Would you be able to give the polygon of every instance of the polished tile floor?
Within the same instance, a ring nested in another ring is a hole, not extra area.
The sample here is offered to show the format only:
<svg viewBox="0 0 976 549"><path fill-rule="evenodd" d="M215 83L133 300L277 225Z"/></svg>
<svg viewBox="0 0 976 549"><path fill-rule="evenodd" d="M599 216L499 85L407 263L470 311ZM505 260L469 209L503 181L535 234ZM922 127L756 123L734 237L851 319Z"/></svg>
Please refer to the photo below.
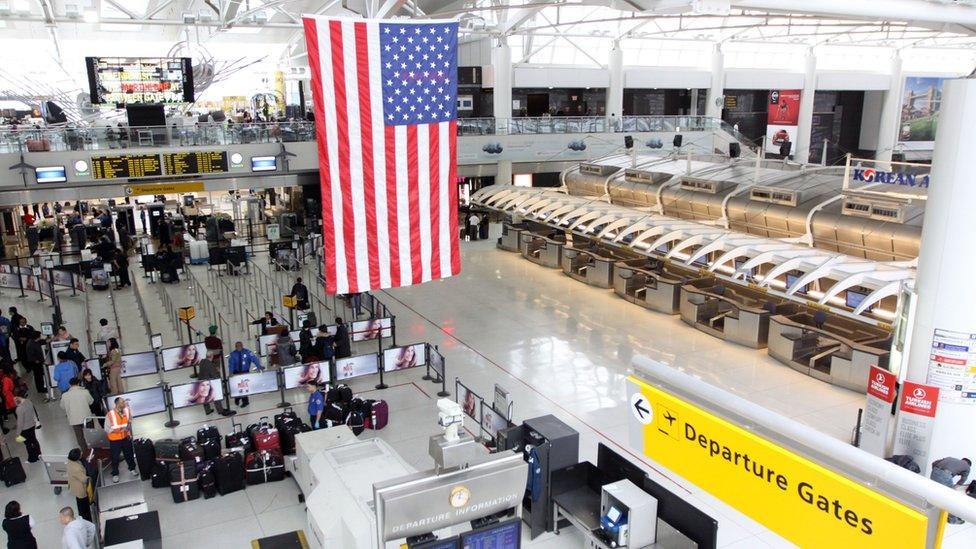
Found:
<svg viewBox="0 0 976 549"><path fill-rule="evenodd" d="M377 294L396 314L398 344L426 341L439 346L446 359L448 380L457 378L481 395L490 396L496 382L511 392L517 421L551 412L580 432L580 457L595 462L597 442L604 442L643 466L655 479L719 520L719 547L726 548L791 547L782 538L632 451L627 444L625 382L632 356L642 353L842 440L848 440L863 396L823 383L793 371L760 352L727 344L684 325L679 319L646 311L613 296L612 292L592 288L496 248L492 240L462 244L463 272L453 279ZM160 512L165 547L239 548L256 538L304 527L305 510L292 480L216 498L174 505L168 490L144 488L150 508ZM195 304L186 279L181 285L151 285L136 277L149 319L141 317L133 289L61 298L68 328L86 343L86 322L97 332L97 318L119 318L125 352L148 350L145 322L164 335L167 345L177 344L177 333L161 309L160 291L168 292L175 306ZM381 436L418 470L432 465L427 453L427 437L437 432L435 394L439 387L421 379L423 371L404 371L388 376L389 390L375 391L376 378L362 378L352 384L355 391L390 402L391 422L385 430L363 436ZM58 547L61 533L56 510L74 501L65 493L55 497L40 464L33 464L26 484L3 489L2 504L14 498L36 519L40 547ZM136 435L155 438L188 436L208 420L225 432L231 428L229 419L214 420L197 407L176 411L180 426L167 430L165 413L135 420ZM44 426L39 435L44 453L64 455L74 439L57 404L34 398ZM36 324L51 313L48 304L4 290L0 297L0 306L16 305ZM253 396L251 406L233 419L244 424L277 412L278 394ZM558 536L547 534L525 545L534 548L581 547L580 537L568 529ZM973 547L976 530L967 524L949 528L945 547ZM254 276L272 276L284 285L288 276L270 274L260 253ZM130 390L153 385L159 378L147 376L130 380ZM187 380L188 371L167 372L163 378L173 383ZM192 267L202 285L209 285L204 266ZM289 394L286 399L303 408L305 394ZM26 455L10 435L6 441L16 455ZM313 280L314 266L306 268L306 280Z"/></svg>

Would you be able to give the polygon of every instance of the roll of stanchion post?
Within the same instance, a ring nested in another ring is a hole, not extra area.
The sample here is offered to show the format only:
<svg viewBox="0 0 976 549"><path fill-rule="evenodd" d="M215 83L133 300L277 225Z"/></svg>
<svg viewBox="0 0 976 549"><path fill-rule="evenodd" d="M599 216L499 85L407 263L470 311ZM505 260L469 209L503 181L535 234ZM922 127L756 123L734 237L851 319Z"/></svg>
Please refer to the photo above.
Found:
<svg viewBox="0 0 976 549"><path fill-rule="evenodd" d="M385 365L382 358L384 354L382 351L382 344L380 345L381 351L377 354L378 370L380 378L379 383L375 387L375 389L380 390L387 389L388 385L385 384L384 379L384 375ZM382 341L382 334L379 340Z"/></svg>
<svg viewBox="0 0 976 549"><path fill-rule="evenodd" d="M283 370L279 369L276 373L276 377L279 389L281 400L277 405L278 409L279 408L291 407L291 404L285 400L285 391L284 374Z"/></svg>
<svg viewBox="0 0 976 549"><path fill-rule="evenodd" d="M441 360L442 372L440 372L441 386L441 390L436 394L441 397L445 397L450 396L451 393L446 390L446 363L442 355L440 355L438 346L434 346L436 352L441 356ZM428 363L429 361L429 355L428 357Z"/></svg>
<svg viewBox="0 0 976 549"><path fill-rule="evenodd" d="M168 421L163 425L168 428L173 428L181 424L180 422L174 419L173 414L173 409L172 394L168 384L167 383L163 383L164 392L167 396L166 411L167 409Z"/></svg>
<svg viewBox="0 0 976 549"><path fill-rule="evenodd" d="M430 364L430 359L431 349L433 346L428 343L426 343L427 349L426 348L428 358L425 365L426 370L424 375L421 379L429 381L433 380L430 374L431 369Z"/></svg>

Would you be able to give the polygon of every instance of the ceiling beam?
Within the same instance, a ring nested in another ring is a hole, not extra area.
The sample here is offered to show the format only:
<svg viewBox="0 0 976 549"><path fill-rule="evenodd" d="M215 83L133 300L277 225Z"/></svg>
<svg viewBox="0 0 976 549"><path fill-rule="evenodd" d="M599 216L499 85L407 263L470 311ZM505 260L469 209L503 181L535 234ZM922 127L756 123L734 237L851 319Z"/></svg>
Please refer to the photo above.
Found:
<svg viewBox="0 0 976 549"><path fill-rule="evenodd" d="M131 19L139 19L140 17L129 9L124 7L120 3L115 0L103 0L108 4L119 11L123 13Z"/></svg>

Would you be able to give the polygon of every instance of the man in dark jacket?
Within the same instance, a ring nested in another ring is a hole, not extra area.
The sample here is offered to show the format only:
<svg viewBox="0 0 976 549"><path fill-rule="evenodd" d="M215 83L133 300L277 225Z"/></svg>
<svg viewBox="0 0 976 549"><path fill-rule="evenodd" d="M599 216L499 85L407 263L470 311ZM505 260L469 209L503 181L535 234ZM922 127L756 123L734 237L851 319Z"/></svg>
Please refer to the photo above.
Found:
<svg viewBox="0 0 976 549"><path fill-rule="evenodd" d="M208 351L206 357L201 360L198 365L198 380L219 380L221 377L220 369L213 359L214 355ZM218 413L223 416L231 416L236 414L236 411L226 409L221 400L214 400L213 405ZM205 413L208 415L214 411L209 402L204 404Z"/></svg>
<svg viewBox="0 0 976 549"><path fill-rule="evenodd" d="M310 362L309 358L314 356L314 343L311 329L312 325L310 321L306 320L303 324L301 331L299 333L299 353L301 356L303 364L304 363Z"/></svg>
<svg viewBox="0 0 976 549"><path fill-rule="evenodd" d="M13 333L15 347L18 359L26 366L24 363L27 342L31 339L35 330L32 326L27 323L26 317L16 314L16 309L12 308L12 314L18 323L13 325L15 326Z"/></svg>
<svg viewBox="0 0 976 549"><path fill-rule="evenodd" d="M331 360L334 356L334 338L327 332L327 326L323 324L320 327L313 346L313 353L317 361L324 361Z"/></svg>
<svg viewBox="0 0 976 549"><path fill-rule="evenodd" d="M40 332L33 331L25 345L25 352L23 364L25 369L32 372L34 378L36 391L40 394L46 391L44 376L45 356L43 346L45 338Z"/></svg>
<svg viewBox="0 0 976 549"><path fill-rule="evenodd" d="M342 318L336 316L335 321L337 325L337 331L334 337L335 355L336 359L346 358L351 356L351 343L347 327L346 327Z"/></svg>
<svg viewBox="0 0 976 549"><path fill-rule="evenodd" d="M302 278L298 277L291 290L291 295L295 296L297 303L296 308L300 310L305 310L309 308L309 291L307 287L303 282Z"/></svg>
<svg viewBox="0 0 976 549"><path fill-rule="evenodd" d="M271 326L277 326L278 322L271 311L266 311L263 317L251 322L251 325L261 325L261 335L268 335L268 328Z"/></svg>
<svg viewBox="0 0 976 549"><path fill-rule="evenodd" d="M86 359L79 349L79 341L76 337L69 340L69 347L64 351L67 359L73 361L78 367L79 371L82 369L85 363Z"/></svg>

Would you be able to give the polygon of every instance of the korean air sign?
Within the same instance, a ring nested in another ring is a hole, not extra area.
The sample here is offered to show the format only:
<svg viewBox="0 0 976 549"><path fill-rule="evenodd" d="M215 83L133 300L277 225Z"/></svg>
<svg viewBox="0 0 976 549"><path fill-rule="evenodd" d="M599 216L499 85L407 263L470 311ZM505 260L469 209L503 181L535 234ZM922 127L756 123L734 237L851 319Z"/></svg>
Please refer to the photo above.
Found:
<svg viewBox="0 0 976 549"><path fill-rule="evenodd" d="M888 171L878 170L871 168L855 168L851 167L851 179L853 182L866 183L878 183L913 187L928 188L930 179L928 174L915 174L898 171Z"/></svg>

